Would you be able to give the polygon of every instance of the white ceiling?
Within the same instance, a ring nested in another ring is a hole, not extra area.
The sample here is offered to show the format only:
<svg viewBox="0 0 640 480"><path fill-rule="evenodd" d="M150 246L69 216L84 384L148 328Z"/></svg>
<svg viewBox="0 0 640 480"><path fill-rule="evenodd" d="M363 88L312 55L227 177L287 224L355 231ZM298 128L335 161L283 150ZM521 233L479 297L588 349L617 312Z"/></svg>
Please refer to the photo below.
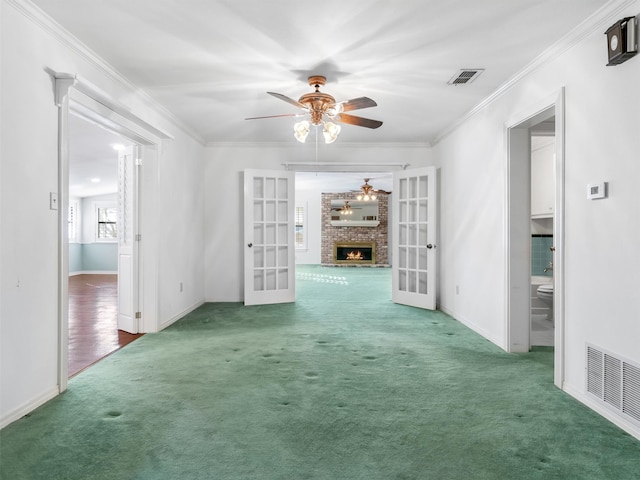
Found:
<svg viewBox="0 0 640 480"><path fill-rule="evenodd" d="M74 115L69 115L69 124L70 139L69 146L69 194L73 197L82 198L86 197L113 193L117 192L118 172L118 153L113 146L119 144L125 146L131 145L130 141ZM99 182L93 182L95 178Z"/></svg>
<svg viewBox="0 0 640 480"><path fill-rule="evenodd" d="M36 5L174 115L190 131L204 143L227 142L293 142L291 117L246 121L245 117L297 113L297 108L265 93L271 90L295 99L311 91L306 78L313 74L326 75L328 84L321 89L340 101L367 95L378 103L377 107L349 112L385 122L376 130L344 124L340 137L330 148L340 148L340 143L430 143L573 28L606 4L606 0L379 0L303 2L296 0L106 0L94 3L84 0L32 0ZM473 83L462 86L447 86L447 81L461 69L486 69Z"/></svg>

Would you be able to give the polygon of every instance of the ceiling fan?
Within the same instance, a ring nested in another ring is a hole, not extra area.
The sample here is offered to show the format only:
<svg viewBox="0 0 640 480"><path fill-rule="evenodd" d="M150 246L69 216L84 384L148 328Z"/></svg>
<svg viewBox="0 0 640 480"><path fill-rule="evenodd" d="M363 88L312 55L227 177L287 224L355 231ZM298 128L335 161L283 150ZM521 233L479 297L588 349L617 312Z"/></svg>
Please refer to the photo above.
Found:
<svg viewBox="0 0 640 480"><path fill-rule="evenodd" d="M371 178L364 178L365 183L360 187L360 190L355 191L360 192L357 197L357 200L374 200L377 198L377 194L390 194L390 191L381 190L375 190L372 185L368 183Z"/></svg>
<svg viewBox="0 0 640 480"><path fill-rule="evenodd" d="M330 121L324 121L325 117L336 122L374 129L380 127L383 122L344 113L349 111L377 106L375 101L367 97L360 97L340 102L336 102L334 97L326 93L319 91L320 87L326 84L326 77L318 75L308 77L308 84L315 88L314 92L302 95L297 101L285 95L273 92L266 93L302 109L302 113L297 113L245 118L248 120L283 117L300 117L309 115L310 121L304 120L294 125L294 136L299 142L304 142L309 132L309 125L323 125L323 132L326 143L332 143L337 137L342 127Z"/></svg>
<svg viewBox="0 0 640 480"><path fill-rule="evenodd" d="M361 207L352 207L349 202L350 201L344 201L344 206L340 207L332 207L331 209L332 211L341 212L342 215L348 215L353 214L353 210L360 210L363 208Z"/></svg>

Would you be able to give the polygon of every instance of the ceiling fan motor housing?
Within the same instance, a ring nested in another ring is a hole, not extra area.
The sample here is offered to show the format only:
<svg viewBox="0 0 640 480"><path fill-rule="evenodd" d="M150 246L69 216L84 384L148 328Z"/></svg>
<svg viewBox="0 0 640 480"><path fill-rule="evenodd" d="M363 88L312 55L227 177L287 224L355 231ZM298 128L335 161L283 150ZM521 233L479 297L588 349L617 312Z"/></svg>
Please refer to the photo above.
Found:
<svg viewBox="0 0 640 480"><path fill-rule="evenodd" d="M311 117L311 123L314 125L318 125L322 124L322 118L327 109L335 105L335 98L328 94L319 91L319 87L326 84L326 78L323 76L310 76L308 79L309 85L315 87L315 92L305 94L300 97L298 101L309 109Z"/></svg>

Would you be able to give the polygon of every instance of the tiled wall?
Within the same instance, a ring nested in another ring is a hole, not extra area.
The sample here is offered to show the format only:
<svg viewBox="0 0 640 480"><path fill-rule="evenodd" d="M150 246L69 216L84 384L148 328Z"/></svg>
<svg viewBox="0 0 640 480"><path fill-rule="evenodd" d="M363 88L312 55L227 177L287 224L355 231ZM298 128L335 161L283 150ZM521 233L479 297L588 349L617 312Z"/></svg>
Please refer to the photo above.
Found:
<svg viewBox="0 0 640 480"><path fill-rule="evenodd" d="M331 201L336 199L354 201L356 200L357 192L350 192L346 193L322 193L322 218L321 241L321 264L333 264L333 250L335 242L376 242L376 265L385 265L389 263L388 248L388 195L378 195L378 219L380 223L377 227L345 226L332 226L331 221Z"/></svg>
<svg viewBox="0 0 640 480"><path fill-rule="evenodd" d="M553 235L533 235L531 239L531 275L550 276L554 275L552 271L544 272L544 269L548 267L549 263L553 261L553 255L549 248L553 245Z"/></svg>

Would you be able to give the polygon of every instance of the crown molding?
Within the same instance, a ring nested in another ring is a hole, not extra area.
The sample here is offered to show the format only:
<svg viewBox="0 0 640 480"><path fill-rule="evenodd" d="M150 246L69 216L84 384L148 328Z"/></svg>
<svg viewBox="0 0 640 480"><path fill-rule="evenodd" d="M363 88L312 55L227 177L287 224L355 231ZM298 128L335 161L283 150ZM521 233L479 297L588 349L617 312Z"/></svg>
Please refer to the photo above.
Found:
<svg viewBox="0 0 640 480"><path fill-rule="evenodd" d="M619 14L638 0L611 0L569 32L557 42L550 47L515 74L491 94L484 99L467 113L435 137L431 143L432 146L436 145L445 138L452 133L468 120L504 95L512 88L525 78L531 75L542 67L579 43L590 35L596 30L606 28L612 16Z"/></svg>
<svg viewBox="0 0 640 480"><path fill-rule="evenodd" d="M378 162L369 163L359 162L352 163L338 162L328 162L319 161L315 162L289 162L281 163L285 170L299 172L315 172L324 171L333 172L337 171L346 172L360 172L364 170L369 171L384 171L405 170L412 164L395 162L390 163Z"/></svg>
<svg viewBox="0 0 640 480"><path fill-rule="evenodd" d="M361 148L402 149L431 148L432 144L428 142L381 143L369 142L346 142L340 143L338 139L336 143L330 146L321 145L322 149L342 148L346 148L363 149ZM292 140L291 142L222 142L213 141L205 143L205 147L234 148L289 148L310 149L311 147Z"/></svg>
<svg viewBox="0 0 640 480"><path fill-rule="evenodd" d="M49 34L63 45L86 60L111 80L128 90L147 107L155 111L162 117L191 137L202 145L206 143L205 139L183 122L170 111L142 89L131 82L95 52L85 45L76 37L50 17L43 11L29 0L2 0Z"/></svg>

